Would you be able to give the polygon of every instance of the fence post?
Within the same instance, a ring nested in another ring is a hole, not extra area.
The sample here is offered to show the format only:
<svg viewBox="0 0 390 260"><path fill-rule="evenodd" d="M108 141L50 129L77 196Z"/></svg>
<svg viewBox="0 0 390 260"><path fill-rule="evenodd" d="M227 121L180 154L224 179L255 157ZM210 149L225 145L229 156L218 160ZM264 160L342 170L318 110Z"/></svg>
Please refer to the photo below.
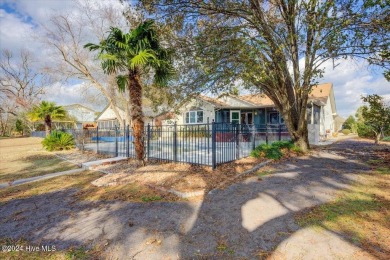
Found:
<svg viewBox="0 0 390 260"><path fill-rule="evenodd" d="M213 170L216 169L216 126L214 120L212 122L212 168Z"/></svg>
<svg viewBox="0 0 390 260"><path fill-rule="evenodd" d="M114 126L115 134L115 157L118 157L118 129L116 125Z"/></svg>
<svg viewBox="0 0 390 260"><path fill-rule="evenodd" d="M129 129L129 125L125 126L126 128L126 135L125 133L126 139L126 157L129 158L130 156L130 140Z"/></svg>
<svg viewBox="0 0 390 260"><path fill-rule="evenodd" d="M82 148L82 152L86 151L85 150L85 134L84 129L82 129L82 133L81 137L82 145L81 143ZM76 135L76 131L74 130L75 135Z"/></svg>
<svg viewBox="0 0 390 260"><path fill-rule="evenodd" d="M126 155L127 157L126 148L126 127L125 120L123 120L123 145L121 145L122 147L121 152L123 155L124 156Z"/></svg>
<svg viewBox="0 0 390 260"><path fill-rule="evenodd" d="M266 124L266 133L265 131L266 135L266 143L267 145L269 141L268 140L268 124Z"/></svg>
<svg viewBox="0 0 390 260"><path fill-rule="evenodd" d="M283 125L279 124L279 130L278 128L279 132L279 141L281 141L282 130L282 126Z"/></svg>
<svg viewBox="0 0 390 260"><path fill-rule="evenodd" d="M252 150L256 149L255 148L255 140L256 128L254 124L252 127L252 141L251 139L252 143Z"/></svg>
<svg viewBox="0 0 390 260"><path fill-rule="evenodd" d="M147 128L147 158L149 161L150 151L150 146L151 132L151 128L150 123L148 123Z"/></svg>
<svg viewBox="0 0 390 260"><path fill-rule="evenodd" d="M236 126L235 134L236 150L236 159L239 159L239 153L240 155L239 146L239 136L240 124L236 124L235 126Z"/></svg>
<svg viewBox="0 0 390 260"><path fill-rule="evenodd" d="M96 134L97 148L96 153L99 153L99 127L97 126L96 130Z"/></svg>
<svg viewBox="0 0 390 260"><path fill-rule="evenodd" d="M176 162L177 162L177 123L175 120L174 124L173 141L173 161Z"/></svg>
<svg viewBox="0 0 390 260"><path fill-rule="evenodd" d="M210 132L210 128L209 117L207 117L207 130L206 128L207 134L206 133L207 141L207 149L209 155L210 152L210 140L209 136Z"/></svg>

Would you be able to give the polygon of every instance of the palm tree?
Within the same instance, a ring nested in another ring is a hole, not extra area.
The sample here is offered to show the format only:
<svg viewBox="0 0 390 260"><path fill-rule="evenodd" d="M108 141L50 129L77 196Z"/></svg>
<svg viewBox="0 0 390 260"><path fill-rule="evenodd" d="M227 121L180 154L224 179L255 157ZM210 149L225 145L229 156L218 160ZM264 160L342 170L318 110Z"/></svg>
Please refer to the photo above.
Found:
<svg viewBox="0 0 390 260"><path fill-rule="evenodd" d="M52 127L52 120L55 119L61 119L65 117L66 117L66 112L62 106L58 106L53 102L42 101L39 105L34 106L30 112L28 114L29 119L33 121L43 120L45 125L46 135L46 136L50 135Z"/></svg>
<svg viewBox="0 0 390 260"><path fill-rule="evenodd" d="M100 50L98 57L102 60L102 68L106 74L118 73L117 74L125 73L125 75L118 75L116 79L119 90L124 91L127 87L131 106L130 112L136 153L136 158L140 161L144 159L144 146L143 139L144 123L142 107L142 93L141 76L150 73L154 73L154 83L158 86L166 86L174 72L172 62L172 52L168 49L162 47L156 33L156 29L153 20L147 20L134 29L124 34L119 28L111 28L108 37L99 44L88 43L84 47L91 51Z"/></svg>

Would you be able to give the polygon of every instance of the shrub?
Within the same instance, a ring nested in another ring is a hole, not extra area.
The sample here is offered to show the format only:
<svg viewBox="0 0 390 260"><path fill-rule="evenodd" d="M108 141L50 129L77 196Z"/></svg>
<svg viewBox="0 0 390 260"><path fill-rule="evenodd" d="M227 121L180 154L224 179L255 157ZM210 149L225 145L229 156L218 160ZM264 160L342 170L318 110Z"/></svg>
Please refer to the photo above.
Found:
<svg viewBox="0 0 390 260"><path fill-rule="evenodd" d="M273 143L272 142L271 146L277 148L281 149L286 148L289 150L294 147L294 146L293 142L289 141L278 141Z"/></svg>
<svg viewBox="0 0 390 260"><path fill-rule="evenodd" d="M351 132L351 130L349 129L343 129L342 132L344 135L349 135Z"/></svg>
<svg viewBox="0 0 390 260"><path fill-rule="evenodd" d="M359 123L357 128L357 132L359 137L370 138L375 138L375 134L374 133L370 127L363 123Z"/></svg>
<svg viewBox="0 0 390 260"><path fill-rule="evenodd" d="M60 150L67 150L71 149L75 147L75 142L73 137L71 134L59 131L54 131L42 141L42 144L45 149L49 151Z"/></svg>
<svg viewBox="0 0 390 260"><path fill-rule="evenodd" d="M276 160L280 159L283 155L284 154L280 151L281 150L275 147L271 147L271 148L266 150L265 153L265 157L269 159L273 159Z"/></svg>
<svg viewBox="0 0 390 260"><path fill-rule="evenodd" d="M390 136L387 136L383 138L382 141L389 142L390 142Z"/></svg>
<svg viewBox="0 0 390 260"><path fill-rule="evenodd" d="M304 152L302 151L300 147L294 145L291 149L291 151L295 152L297 154L304 154Z"/></svg>
<svg viewBox="0 0 390 260"><path fill-rule="evenodd" d="M277 141L279 142L275 142L270 145L266 144L263 144L258 146L251 152L251 156L256 158L265 157L269 159L273 159L277 160L281 158L283 155L283 151L282 153L281 149L293 150L294 152L301 153L300 149L294 145L291 141Z"/></svg>

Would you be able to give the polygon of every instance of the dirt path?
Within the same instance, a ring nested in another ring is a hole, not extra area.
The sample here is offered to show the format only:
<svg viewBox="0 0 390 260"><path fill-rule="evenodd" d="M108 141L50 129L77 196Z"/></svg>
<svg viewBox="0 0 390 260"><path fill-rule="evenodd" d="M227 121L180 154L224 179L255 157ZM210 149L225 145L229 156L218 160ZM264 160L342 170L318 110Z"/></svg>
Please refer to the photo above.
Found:
<svg viewBox="0 0 390 260"><path fill-rule="evenodd" d="M338 258L365 258L370 257L359 248L345 241L336 234L321 234L309 229L303 229L295 223L294 215L307 208L324 203L334 198L335 192L341 189L348 189L349 184L356 179L357 173L370 170L363 162L370 159L369 144L352 140L345 140L315 152L311 155L276 165L276 171L261 181L251 178L222 190L217 190L205 197L204 202L189 202L173 203L75 202L73 196L75 191L69 190L43 195L21 200L13 200L1 206L0 217L0 236L16 239L23 238L34 244L54 244L59 250L73 246L88 245L102 250L104 258L112 259L169 259L207 257L240 258L257 258L273 252L273 258L279 259L290 258ZM318 250L313 251L313 246L319 246Z"/></svg>

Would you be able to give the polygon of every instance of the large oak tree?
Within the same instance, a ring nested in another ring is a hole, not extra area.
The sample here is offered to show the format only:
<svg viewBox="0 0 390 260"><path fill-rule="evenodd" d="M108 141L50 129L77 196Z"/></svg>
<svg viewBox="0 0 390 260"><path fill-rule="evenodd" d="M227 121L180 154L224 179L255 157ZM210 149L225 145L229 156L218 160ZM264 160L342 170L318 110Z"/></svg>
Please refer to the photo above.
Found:
<svg viewBox="0 0 390 260"><path fill-rule="evenodd" d="M337 64L337 59L350 57L365 58L372 57L380 51L388 51L389 16L388 5L383 5L378 1L373 1L368 5L363 5L361 1L347 0L322 1L316 0L274 0L270 1L252 0L224 0L195 1L191 0L144 0L143 4L152 13L175 29L177 38L172 41L190 63L192 75L188 79L188 85L198 84L200 91L206 88L219 89L230 89L238 82L246 86L262 91L270 97L282 115L292 139L303 150L309 149L306 110L309 93L323 73L324 63L331 60Z"/></svg>

